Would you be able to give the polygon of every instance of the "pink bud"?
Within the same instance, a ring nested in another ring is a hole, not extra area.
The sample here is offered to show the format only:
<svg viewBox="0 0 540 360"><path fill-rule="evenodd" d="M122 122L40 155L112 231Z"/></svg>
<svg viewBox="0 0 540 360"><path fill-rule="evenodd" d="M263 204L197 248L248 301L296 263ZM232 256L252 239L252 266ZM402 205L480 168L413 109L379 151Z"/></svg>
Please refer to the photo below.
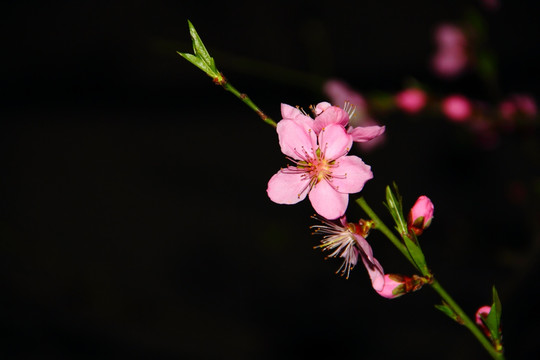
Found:
<svg viewBox="0 0 540 360"><path fill-rule="evenodd" d="M518 109L526 116L532 118L534 118L537 114L537 106L535 101L530 95L522 94L520 95L515 95L514 99Z"/></svg>
<svg viewBox="0 0 540 360"><path fill-rule="evenodd" d="M408 226L409 230L413 231L417 235L422 234L423 230L427 228L430 224L433 218L434 206L430 199L425 196L420 196L412 208L409 213L408 220Z"/></svg>
<svg viewBox="0 0 540 360"><path fill-rule="evenodd" d="M413 114L418 112L425 106L427 99L425 92L419 89L415 88L411 88L402 91L396 95L395 99L397 106L407 113Z"/></svg>
<svg viewBox="0 0 540 360"><path fill-rule="evenodd" d="M516 106L513 101L507 100L506 100L499 104L499 111L503 119L511 121L515 114L516 114L517 110Z"/></svg>
<svg viewBox="0 0 540 360"><path fill-rule="evenodd" d="M475 315L475 321L477 325L481 328L486 335L486 336L491 337L490 332L486 325L484 323L482 319L482 318L486 318L489 314L491 310L491 307L486 305L487 306L483 306L478 309Z"/></svg>
<svg viewBox="0 0 540 360"><path fill-rule="evenodd" d="M382 289L377 291L378 294L386 298L392 299L403 295L407 293L416 291L422 288L423 284L429 283L430 279L425 277L414 275L411 277L395 274L384 274L384 285Z"/></svg>
<svg viewBox="0 0 540 360"><path fill-rule="evenodd" d="M442 108L442 112L450 119L457 122L462 122L466 120L471 116L472 112L472 107L470 101L465 97L461 95L453 95L444 99L441 106Z"/></svg>
<svg viewBox="0 0 540 360"><path fill-rule="evenodd" d="M491 311L491 306L487 306L487 305L479 308L476 313L475 318L476 323L480 326L484 326L484 324L482 320L482 317L486 317L488 316L490 311Z"/></svg>
<svg viewBox="0 0 540 360"><path fill-rule="evenodd" d="M390 299L398 297L405 294L404 287L404 280L405 280L402 276L393 274L384 274L384 287L379 291L376 292L382 296Z"/></svg>

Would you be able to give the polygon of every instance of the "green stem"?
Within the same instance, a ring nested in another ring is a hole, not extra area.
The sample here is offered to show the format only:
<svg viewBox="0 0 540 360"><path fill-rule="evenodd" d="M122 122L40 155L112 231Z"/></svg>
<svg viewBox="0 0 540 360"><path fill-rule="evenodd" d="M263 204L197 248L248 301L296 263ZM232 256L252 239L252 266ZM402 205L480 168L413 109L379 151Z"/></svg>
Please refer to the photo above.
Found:
<svg viewBox="0 0 540 360"><path fill-rule="evenodd" d="M240 92L229 83L225 79L223 82L219 83L225 90L230 92L242 101L249 107L256 112L263 121L272 126L275 127L277 126L275 121L274 121L263 112L246 94Z"/></svg>
<svg viewBox="0 0 540 360"><path fill-rule="evenodd" d="M417 267L414 261L407 250L406 246L394 234L379 218L367 203L363 197L356 200L358 204L375 223L374 228L382 232L401 252L417 270L421 272L423 276L429 276L431 279L430 285L457 315L460 319L460 323L467 327L469 330L489 353L494 360L505 360L503 353L497 352L490 342L476 325L446 291L442 287L439 283L430 273L426 273Z"/></svg>
<svg viewBox="0 0 540 360"><path fill-rule="evenodd" d="M416 269L417 267L415 263L404 244L394 234L380 219L371 208L367 203L363 197L356 200L358 204L375 223L374 228L382 232L400 251L409 261Z"/></svg>
<svg viewBox="0 0 540 360"><path fill-rule="evenodd" d="M484 335L479 328L466 314L460 307L452 298L442 287L437 280L433 278L433 282L429 284L451 308L458 316L462 324L468 328L469 330L477 339L491 356L494 360L503 360L505 359L503 354L496 351L488 339Z"/></svg>

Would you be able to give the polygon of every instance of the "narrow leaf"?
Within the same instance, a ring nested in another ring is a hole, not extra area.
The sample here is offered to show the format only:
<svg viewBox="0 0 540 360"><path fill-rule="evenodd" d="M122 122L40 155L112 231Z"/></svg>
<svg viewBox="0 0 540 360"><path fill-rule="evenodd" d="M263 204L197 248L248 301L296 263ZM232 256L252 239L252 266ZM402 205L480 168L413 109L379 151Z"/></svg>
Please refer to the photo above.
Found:
<svg viewBox="0 0 540 360"><path fill-rule="evenodd" d="M459 316L458 316L444 301L442 305L435 305L435 309L436 308L445 314L453 320L461 324L463 324L463 322Z"/></svg>
<svg viewBox="0 0 540 360"><path fill-rule="evenodd" d="M178 54L199 68L204 72L211 77L215 77L214 76L212 69L201 59L200 58L188 53L182 53L178 51L177 52Z"/></svg>
<svg viewBox="0 0 540 360"><path fill-rule="evenodd" d="M215 65L212 67L213 61L192 23L188 20L190 35L192 39L193 45L194 55L200 58L211 68L215 67Z"/></svg>

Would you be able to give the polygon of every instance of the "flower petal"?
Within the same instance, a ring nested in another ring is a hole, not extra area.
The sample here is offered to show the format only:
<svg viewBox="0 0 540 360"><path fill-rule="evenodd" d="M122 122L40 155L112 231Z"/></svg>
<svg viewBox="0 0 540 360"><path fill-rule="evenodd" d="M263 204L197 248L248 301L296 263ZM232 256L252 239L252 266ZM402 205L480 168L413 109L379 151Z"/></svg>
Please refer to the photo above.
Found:
<svg viewBox="0 0 540 360"><path fill-rule="evenodd" d="M286 173L280 170L270 179L268 183L267 194L272 201L279 204L294 204L299 202L305 198L308 192L307 189L309 179L302 178L302 173Z"/></svg>
<svg viewBox="0 0 540 360"><path fill-rule="evenodd" d="M349 120L349 116L348 116L347 112L340 108L335 106L330 106L324 110L321 114L317 116L313 122L313 128L317 134L324 128L331 124L338 124L344 127L348 124Z"/></svg>
<svg viewBox="0 0 540 360"><path fill-rule="evenodd" d="M293 120L284 119L278 122L277 129L281 151L286 155L297 160L304 160L304 153L307 152L312 156L313 150L317 148L316 141L316 137L314 133L310 128L306 129L303 125Z"/></svg>
<svg viewBox="0 0 540 360"><path fill-rule="evenodd" d="M373 288L377 291L381 291L384 286L384 271L382 267L378 261L373 257L373 252L371 247L365 238L359 235L354 235L361 250L360 255L372 282Z"/></svg>
<svg viewBox="0 0 540 360"><path fill-rule="evenodd" d="M330 124L321 130L318 137L318 144L324 154L324 157L328 160L335 160L345 155L350 151L353 142L352 135L347 134L343 126L336 124Z"/></svg>
<svg viewBox="0 0 540 360"><path fill-rule="evenodd" d="M379 136L385 132L385 126L369 126L365 127L357 127L355 128L349 127L348 132L353 138L354 142L366 142L375 138Z"/></svg>
<svg viewBox="0 0 540 360"><path fill-rule="evenodd" d="M383 289L385 281L384 278L384 272L382 267L379 262L375 258L373 263L370 263L366 258L361 255L363 262L370 277L372 284L373 289L377 291L381 291Z"/></svg>
<svg viewBox="0 0 540 360"><path fill-rule="evenodd" d="M344 193L351 194L361 191L367 181L374 177L370 166L365 164L358 156L345 156L336 160L336 165L333 170L331 183L339 193Z"/></svg>
<svg viewBox="0 0 540 360"><path fill-rule="evenodd" d="M318 214L329 220L337 219L345 213L348 203L348 194L343 194L336 191L332 187L326 180L322 180L312 188L309 194L309 198L314 209Z"/></svg>
<svg viewBox="0 0 540 360"><path fill-rule="evenodd" d="M288 120L293 120L302 124L306 127L306 126L310 128L313 126L313 119L307 115L306 115L301 111L297 108L283 103L281 105L281 112L283 119Z"/></svg>

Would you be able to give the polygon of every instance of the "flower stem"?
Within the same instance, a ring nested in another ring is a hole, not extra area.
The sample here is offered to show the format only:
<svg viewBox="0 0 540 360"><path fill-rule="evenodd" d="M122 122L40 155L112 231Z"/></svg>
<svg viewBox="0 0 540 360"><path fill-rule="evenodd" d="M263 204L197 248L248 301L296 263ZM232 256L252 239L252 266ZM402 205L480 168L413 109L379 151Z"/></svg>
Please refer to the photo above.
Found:
<svg viewBox="0 0 540 360"><path fill-rule="evenodd" d="M434 277L430 285L448 305L457 314L463 325L466 326L477 339L491 356L494 360L505 360L503 353L497 352L490 342L476 325L466 314L460 307L452 298L442 287L438 281Z"/></svg>
<svg viewBox="0 0 540 360"><path fill-rule="evenodd" d="M223 81L218 82L217 84L221 85L225 90L233 94L242 101L249 107L258 114L261 119L268 124L276 128L276 122L269 117L245 94L240 92L234 87L223 77Z"/></svg>
<svg viewBox="0 0 540 360"><path fill-rule="evenodd" d="M476 325L446 291L442 287L438 281L428 272L426 273L417 267L406 247L396 235L384 224L367 203L363 197L356 200L357 203L375 223L374 228L382 232L400 251L423 276L429 276L430 280L429 284L439 295L443 300L454 312L458 317L458 322L468 328L471 332L488 352L494 360L505 360L504 355L496 350L490 342Z"/></svg>
<svg viewBox="0 0 540 360"><path fill-rule="evenodd" d="M366 202L364 197L360 197L360 198L356 200L357 203L375 223L374 228L382 232L400 251L409 261L413 266L419 270L404 244L394 234L380 219Z"/></svg>

